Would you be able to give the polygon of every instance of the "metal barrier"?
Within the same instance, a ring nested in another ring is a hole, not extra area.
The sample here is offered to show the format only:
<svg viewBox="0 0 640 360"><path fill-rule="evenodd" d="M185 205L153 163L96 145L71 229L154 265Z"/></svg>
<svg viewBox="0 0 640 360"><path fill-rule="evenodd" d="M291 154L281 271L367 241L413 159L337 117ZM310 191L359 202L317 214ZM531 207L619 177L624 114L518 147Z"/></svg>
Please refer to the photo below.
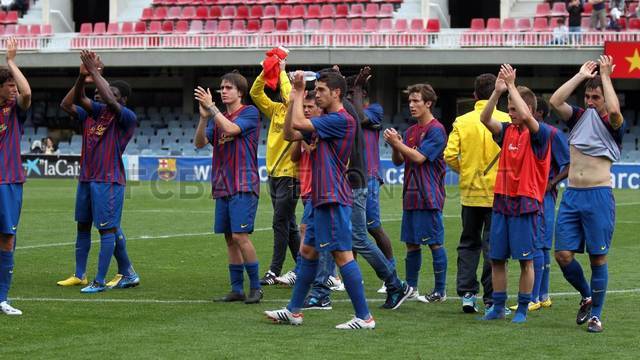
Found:
<svg viewBox="0 0 640 360"><path fill-rule="evenodd" d="M496 47L500 48L533 48L537 47L570 48L597 48L602 46L605 41L640 41L640 32L592 32L572 33L560 38L555 38L552 32L473 32L464 29L443 31L439 33L330 33L310 32L297 33L291 32L279 33L175 34L112 35L82 36L72 33L56 34L52 36L26 37L18 37L19 49L43 52L54 52L85 48L94 49L181 49L232 48L265 48L282 45L294 48L417 48L443 49ZM0 37L0 49L5 49L6 37Z"/></svg>

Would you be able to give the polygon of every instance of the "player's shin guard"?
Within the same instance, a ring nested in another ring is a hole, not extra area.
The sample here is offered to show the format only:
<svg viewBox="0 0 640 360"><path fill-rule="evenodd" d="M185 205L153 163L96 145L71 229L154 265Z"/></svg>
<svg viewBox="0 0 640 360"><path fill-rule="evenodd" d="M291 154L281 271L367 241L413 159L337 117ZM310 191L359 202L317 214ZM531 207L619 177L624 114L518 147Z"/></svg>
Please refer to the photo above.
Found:
<svg viewBox="0 0 640 360"><path fill-rule="evenodd" d="M433 269L435 280L435 285L434 290L441 294L445 293L446 282L447 260L447 256L445 248L442 246L436 249L432 249L433 265Z"/></svg>
<svg viewBox="0 0 640 360"><path fill-rule="evenodd" d="M131 275L134 273L127 251L126 246L126 238L124 234L119 227L116 233L114 256L116 258L118 266L118 273L126 276Z"/></svg>
<svg viewBox="0 0 640 360"><path fill-rule="evenodd" d="M533 290L531 296L531 302L538 302L539 300L540 291L544 269L544 255L543 250L535 250L533 261L534 277Z"/></svg>
<svg viewBox="0 0 640 360"><path fill-rule="evenodd" d="M370 314L364 293L364 287L362 283L362 276L359 268L355 260L353 260L339 268L342 276L345 288L351 300L357 317L363 320L367 320Z"/></svg>
<svg viewBox="0 0 640 360"><path fill-rule="evenodd" d="M579 291L583 298L591 297L591 291L589 286L584 275L581 265L574 259L565 267L560 267L566 280L578 291Z"/></svg>
<svg viewBox="0 0 640 360"><path fill-rule="evenodd" d="M543 263L544 269L542 274L540 287L539 294L539 301L546 301L549 297L549 286L550 280L549 276L550 272L550 257L549 250L545 249L541 251L543 251Z"/></svg>
<svg viewBox="0 0 640 360"><path fill-rule="evenodd" d="M75 258L76 262L75 275L77 278L82 279L85 277L89 252L91 247L91 232L78 231L77 234L75 252Z"/></svg>
<svg viewBox="0 0 640 360"><path fill-rule="evenodd" d="M247 273L250 283L250 289L259 289L261 288L260 284L259 271L259 264L256 260L256 262L249 263L245 263L244 266L245 270Z"/></svg>
<svg viewBox="0 0 640 360"><path fill-rule="evenodd" d="M107 274L112 256L113 256L115 247L115 241L116 237L115 233L105 233L101 234L101 238L100 243L101 243L98 262L98 271L95 280L99 283L103 285L105 284L105 278Z"/></svg>
<svg viewBox="0 0 640 360"><path fill-rule="evenodd" d="M299 261L300 265L300 269L297 275L296 282L293 289L291 299L287 307L288 310L293 313L299 313L304 304L304 301L316 276L318 268L319 260L310 260L301 256Z"/></svg>
<svg viewBox="0 0 640 360"><path fill-rule="evenodd" d="M405 261L406 273L406 280L409 285L415 289L417 289L418 279L422 261L422 254L421 249L417 249L419 250L407 252Z"/></svg>
<svg viewBox="0 0 640 360"><path fill-rule="evenodd" d="M592 316L597 316L599 319L601 316L602 310L605 300L606 293L608 281L608 266L606 263L602 265L591 265L592 272L591 285L592 300L593 306L591 312Z"/></svg>
<svg viewBox="0 0 640 360"><path fill-rule="evenodd" d="M244 284L244 265L240 264L228 264L229 271L230 281L232 291L240 294L244 293L243 282Z"/></svg>
<svg viewBox="0 0 640 360"><path fill-rule="evenodd" d="M14 258L13 251L0 251L0 302L6 301L11 283L14 265Z"/></svg>

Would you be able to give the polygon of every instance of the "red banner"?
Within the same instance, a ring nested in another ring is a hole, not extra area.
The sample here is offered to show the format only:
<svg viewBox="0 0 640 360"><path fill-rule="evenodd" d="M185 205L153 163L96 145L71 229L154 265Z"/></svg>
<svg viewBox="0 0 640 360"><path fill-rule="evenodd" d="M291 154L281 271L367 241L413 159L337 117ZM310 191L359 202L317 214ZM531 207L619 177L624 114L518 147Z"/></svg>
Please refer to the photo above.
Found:
<svg viewBox="0 0 640 360"><path fill-rule="evenodd" d="M615 66L614 70L611 76L613 78L640 78L640 42L605 42L604 53L613 57L613 62Z"/></svg>

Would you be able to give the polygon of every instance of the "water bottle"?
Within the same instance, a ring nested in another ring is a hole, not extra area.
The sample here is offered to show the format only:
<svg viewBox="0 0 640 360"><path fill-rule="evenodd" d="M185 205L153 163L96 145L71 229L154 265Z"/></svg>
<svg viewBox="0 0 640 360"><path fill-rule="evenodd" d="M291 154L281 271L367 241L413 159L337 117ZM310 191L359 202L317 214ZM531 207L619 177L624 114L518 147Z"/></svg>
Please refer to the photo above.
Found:
<svg viewBox="0 0 640 360"><path fill-rule="evenodd" d="M317 73L313 71L304 71L304 78L305 82L308 82L317 80ZM290 72L288 73L290 80L293 80L294 78L295 72Z"/></svg>

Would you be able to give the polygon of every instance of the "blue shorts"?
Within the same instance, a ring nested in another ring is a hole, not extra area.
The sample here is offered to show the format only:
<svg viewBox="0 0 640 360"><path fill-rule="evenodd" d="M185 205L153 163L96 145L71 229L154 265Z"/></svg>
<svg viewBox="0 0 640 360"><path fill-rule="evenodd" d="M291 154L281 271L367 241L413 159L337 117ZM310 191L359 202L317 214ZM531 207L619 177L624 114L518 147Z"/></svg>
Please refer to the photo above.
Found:
<svg viewBox="0 0 640 360"><path fill-rule="evenodd" d="M310 199L306 199L308 200L303 200L303 212L301 222L301 224L309 225L310 223L310 218L312 211L313 207Z"/></svg>
<svg viewBox="0 0 640 360"><path fill-rule="evenodd" d="M379 180L375 177L370 177L368 181L368 191L366 205L366 213L367 229L375 229L381 226L380 216L379 195L380 188L380 184Z"/></svg>
<svg viewBox="0 0 640 360"><path fill-rule="evenodd" d="M507 215L494 211L492 215L490 235L490 248L489 255L490 259L501 260L506 260L510 257L516 260L532 260L536 249L542 248L542 242L540 238L539 223L542 219L542 215L536 212L514 216Z"/></svg>
<svg viewBox="0 0 640 360"><path fill-rule="evenodd" d="M555 226L555 200L552 194L549 191L545 196L543 201L544 213L543 220L540 224L540 234L542 238L542 249L547 250L552 249L553 243L553 238Z"/></svg>
<svg viewBox="0 0 640 360"><path fill-rule="evenodd" d="M555 251L568 251L583 253L586 245L587 252L592 255L602 255L607 254L611 244L615 223L615 201L611 187L575 188L568 187L564 193L559 209L555 235L556 239Z"/></svg>
<svg viewBox="0 0 640 360"><path fill-rule="evenodd" d="M352 207L338 204L326 204L312 209L305 234L304 244L315 247L316 251L352 251L352 234L351 217Z"/></svg>
<svg viewBox="0 0 640 360"><path fill-rule="evenodd" d="M258 196L250 192L242 192L234 195L215 199L215 209L214 232L223 234L238 233L252 233L254 229L254 225L255 217L258 205Z"/></svg>
<svg viewBox="0 0 640 360"><path fill-rule="evenodd" d="M404 210L402 218L401 237L401 241L409 244L424 245L444 245L444 229L442 215L441 211L437 210Z"/></svg>
<svg viewBox="0 0 640 360"><path fill-rule="evenodd" d="M125 186L116 183L98 182L78 182L76 197L75 212L75 221L82 223L93 223L96 228L100 230L115 228L119 228L121 220L125 190Z"/></svg>
<svg viewBox="0 0 640 360"><path fill-rule="evenodd" d="M23 183L15 183L13 184L0 184L0 233L12 235L15 235L18 227L21 210L23 193Z"/></svg>

